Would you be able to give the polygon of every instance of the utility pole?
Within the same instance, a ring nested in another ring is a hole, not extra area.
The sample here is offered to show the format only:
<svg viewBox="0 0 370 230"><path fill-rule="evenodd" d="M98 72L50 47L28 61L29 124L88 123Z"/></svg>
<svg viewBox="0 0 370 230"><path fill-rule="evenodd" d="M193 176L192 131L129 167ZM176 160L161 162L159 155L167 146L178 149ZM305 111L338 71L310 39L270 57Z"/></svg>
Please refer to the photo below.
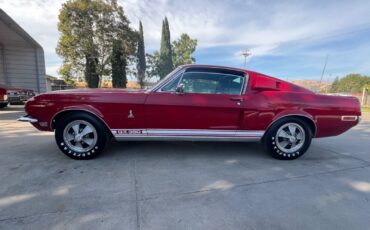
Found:
<svg viewBox="0 0 370 230"><path fill-rule="evenodd" d="M325 89L325 92L327 95L329 87L327 86ZM332 79L332 74L330 74L328 80L326 81L330 82L331 77Z"/></svg>
<svg viewBox="0 0 370 230"><path fill-rule="evenodd" d="M363 90L361 104L363 107L365 105L365 101L366 87L364 87Z"/></svg>
<svg viewBox="0 0 370 230"><path fill-rule="evenodd" d="M242 54L244 57L244 69L246 69L246 63L247 57L251 55L251 54L248 49L245 49L242 53Z"/></svg>
<svg viewBox="0 0 370 230"><path fill-rule="evenodd" d="M319 84L319 91L321 87L321 85L325 71L328 59L328 55L327 53L325 60L324 66L322 72Z"/></svg>

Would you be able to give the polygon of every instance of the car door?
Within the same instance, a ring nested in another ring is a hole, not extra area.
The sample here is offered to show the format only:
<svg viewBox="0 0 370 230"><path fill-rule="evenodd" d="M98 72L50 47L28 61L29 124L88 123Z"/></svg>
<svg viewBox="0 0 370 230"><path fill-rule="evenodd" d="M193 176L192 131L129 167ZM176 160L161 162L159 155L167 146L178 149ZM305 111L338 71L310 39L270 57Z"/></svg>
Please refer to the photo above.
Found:
<svg viewBox="0 0 370 230"><path fill-rule="evenodd" d="M204 69L187 69L162 87L154 91L149 94L145 104L146 126L148 130L148 135L152 134L191 135L209 136L216 135L234 135L236 130L240 128L240 124L243 108L243 99L242 95L246 84L246 78L243 73L237 74ZM175 92L179 85L183 85L183 92Z"/></svg>

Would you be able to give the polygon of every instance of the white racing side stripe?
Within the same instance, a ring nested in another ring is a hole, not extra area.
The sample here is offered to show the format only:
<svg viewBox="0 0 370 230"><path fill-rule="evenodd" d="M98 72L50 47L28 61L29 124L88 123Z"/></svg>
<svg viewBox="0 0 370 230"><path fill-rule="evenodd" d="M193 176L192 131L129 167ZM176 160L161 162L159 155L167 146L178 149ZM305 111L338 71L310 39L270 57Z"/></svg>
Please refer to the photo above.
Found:
<svg viewBox="0 0 370 230"><path fill-rule="evenodd" d="M204 139L204 138L209 139L215 138L218 139L226 138L237 139L258 139L262 137L265 131L257 131L235 130L213 130L191 129L112 129L111 131L116 138L125 139L123 138L131 139L135 139L136 137L142 139L148 138L148 139L164 137L165 138L172 137L170 138L174 139L178 138L179 140L184 139L194 138L195 139L199 138Z"/></svg>

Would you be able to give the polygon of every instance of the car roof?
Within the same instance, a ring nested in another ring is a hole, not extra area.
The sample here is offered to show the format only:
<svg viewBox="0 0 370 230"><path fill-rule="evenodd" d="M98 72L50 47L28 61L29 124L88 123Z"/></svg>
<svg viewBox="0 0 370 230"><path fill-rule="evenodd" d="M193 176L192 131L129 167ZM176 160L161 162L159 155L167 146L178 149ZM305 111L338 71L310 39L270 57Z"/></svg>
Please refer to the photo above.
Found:
<svg viewBox="0 0 370 230"><path fill-rule="evenodd" d="M213 65L197 64L185 64L187 65L182 65L183 68L206 68L204 69L209 68L222 69L235 71L247 73L249 72L245 69L238 68L234 67L223 66L219 65Z"/></svg>

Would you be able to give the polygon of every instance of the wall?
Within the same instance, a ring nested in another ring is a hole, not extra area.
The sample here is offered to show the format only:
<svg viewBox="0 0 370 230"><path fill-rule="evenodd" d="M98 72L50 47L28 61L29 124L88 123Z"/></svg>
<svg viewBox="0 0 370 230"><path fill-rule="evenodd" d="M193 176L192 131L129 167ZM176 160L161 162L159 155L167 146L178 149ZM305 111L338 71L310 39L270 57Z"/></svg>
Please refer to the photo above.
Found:
<svg viewBox="0 0 370 230"><path fill-rule="evenodd" d="M3 11L0 8L0 84L6 84L8 87L32 89L38 92L46 92L45 75L45 66L44 53L42 47L34 40L13 20Z"/></svg>

